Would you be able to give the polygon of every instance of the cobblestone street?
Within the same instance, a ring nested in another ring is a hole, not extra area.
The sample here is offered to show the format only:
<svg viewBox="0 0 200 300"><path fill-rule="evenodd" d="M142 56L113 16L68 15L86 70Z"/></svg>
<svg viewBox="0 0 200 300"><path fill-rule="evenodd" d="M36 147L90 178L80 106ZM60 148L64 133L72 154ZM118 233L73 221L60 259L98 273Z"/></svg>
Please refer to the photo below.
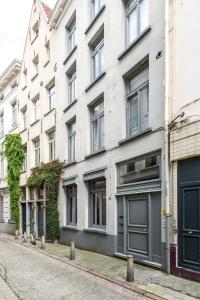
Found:
<svg viewBox="0 0 200 300"><path fill-rule="evenodd" d="M10 287L19 298L19 299L30 300L38 299L42 300L49 299L47 300L68 299L72 300L91 299L105 300L108 299L123 300L136 299L148 299L132 292L82 271L67 265L52 258L43 255L32 250L5 240L0 239L0 253L1 277L4 278ZM0 285L0 299L13 300L17 297L10 298L8 297L3 298L2 285Z"/></svg>

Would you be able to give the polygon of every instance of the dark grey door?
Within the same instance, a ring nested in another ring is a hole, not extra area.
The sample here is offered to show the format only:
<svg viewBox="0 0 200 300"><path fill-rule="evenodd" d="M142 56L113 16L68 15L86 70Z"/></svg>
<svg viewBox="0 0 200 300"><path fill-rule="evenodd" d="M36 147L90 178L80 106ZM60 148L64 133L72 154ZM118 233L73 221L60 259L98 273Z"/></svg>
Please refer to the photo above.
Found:
<svg viewBox="0 0 200 300"><path fill-rule="evenodd" d="M22 233L26 232L26 203L22 203Z"/></svg>
<svg viewBox="0 0 200 300"><path fill-rule="evenodd" d="M184 267L200 271L200 186L193 186L191 185L187 187L181 187L180 212L180 218L179 237L180 265Z"/></svg>
<svg viewBox="0 0 200 300"><path fill-rule="evenodd" d="M129 198L128 201L127 210L128 208L127 214L128 218L127 229L127 252L132 253L132 252L141 256L145 259L149 259L149 223L148 218L149 220L148 213L148 196L142 196L144 197L139 197Z"/></svg>
<svg viewBox="0 0 200 300"><path fill-rule="evenodd" d="M43 203L41 202L42 203L38 203L38 225L37 223L38 227L38 237L42 237L44 234L44 214Z"/></svg>
<svg viewBox="0 0 200 300"><path fill-rule="evenodd" d="M35 220L34 217L34 207L32 203L29 204L30 218L30 233L33 233L34 231Z"/></svg>

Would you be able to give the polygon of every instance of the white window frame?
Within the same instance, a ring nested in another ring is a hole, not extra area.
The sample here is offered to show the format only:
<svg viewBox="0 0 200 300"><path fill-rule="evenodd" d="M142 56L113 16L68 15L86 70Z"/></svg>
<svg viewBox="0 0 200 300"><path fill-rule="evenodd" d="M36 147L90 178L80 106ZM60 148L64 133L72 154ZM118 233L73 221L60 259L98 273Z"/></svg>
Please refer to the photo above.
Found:
<svg viewBox="0 0 200 300"><path fill-rule="evenodd" d="M91 120L91 153L94 153L100 151L104 149L104 109L104 102L103 100L99 102L92 106L91 106L90 110ZM94 113L94 108L102 104L103 104L103 111L99 113L99 114L95 116ZM97 128L97 132L96 141L95 139L95 125ZM102 129L103 127L103 131L102 133Z"/></svg>
<svg viewBox="0 0 200 300"><path fill-rule="evenodd" d="M72 22L70 24L66 29L67 31L68 53L69 53L73 50L76 45L76 18L74 18Z"/></svg>
<svg viewBox="0 0 200 300"><path fill-rule="evenodd" d="M69 96L69 104L73 103L77 98L77 83L76 70L73 71L75 72L70 72L72 73L68 75L68 80Z"/></svg>
<svg viewBox="0 0 200 300"><path fill-rule="evenodd" d="M68 129L68 159L69 163L74 162L76 159L76 128L73 131L73 127L74 125L76 126L76 120L73 120L72 122L67 125Z"/></svg>
<svg viewBox="0 0 200 300"><path fill-rule="evenodd" d="M75 184L71 185L66 187L66 225L68 226L72 226L76 227L77 225L77 185ZM71 192L71 189L74 189L74 191L72 190Z"/></svg>
<svg viewBox="0 0 200 300"><path fill-rule="evenodd" d="M49 106L49 111L53 109L54 107L55 109L55 84L53 84L50 88L49 86L48 92Z"/></svg>
<svg viewBox="0 0 200 300"><path fill-rule="evenodd" d="M24 148L24 159L23 168L23 172L27 171L27 145L28 144L24 145L23 150Z"/></svg>
<svg viewBox="0 0 200 300"><path fill-rule="evenodd" d="M49 161L51 161L55 160L55 130L54 130L50 132L49 131L48 137L49 153Z"/></svg>
<svg viewBox="0 0 200 300"><path fill-rule="evenodd" d="M15 102L11 103L12 113L12 125L11 125L13 130L15 128L17 127L17 101L13 101Z"/></svg>
<svg viewBox="0 0 200 300"><path fill-rule="evenodd" d="M104 5L104 0L91 0L91 19L93 20L97 15L101 9Z"/></svg>
<svg viewBox="0 0 200 300"><path fill-rule="evenodd" d="M35 166L39 166L40 164L40 138L38 138L33 141L34 143L34 152Z"/></svg>
<svg viewBox="0 0 200 300"><path fill-rule="evenodd" d="M94 81L103 73L105 69L104 64L104 38L102 38L100 42L94 47L91 46L91 52L92 70L92 80ZM97 57L98 65L98 73L97 71L97 67L95 58Z"/></svg>

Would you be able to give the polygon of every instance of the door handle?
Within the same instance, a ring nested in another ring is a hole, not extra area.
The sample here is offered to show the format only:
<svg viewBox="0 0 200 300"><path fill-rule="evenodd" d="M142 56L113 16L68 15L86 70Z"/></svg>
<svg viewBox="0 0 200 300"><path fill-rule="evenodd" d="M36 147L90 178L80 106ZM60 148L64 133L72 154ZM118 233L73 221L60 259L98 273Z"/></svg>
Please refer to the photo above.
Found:
<svg viewBox="0 0 200 300"><path fill-rule="evenodd" d="M192 234L192 231L189 231L189 234Z"/></svg>

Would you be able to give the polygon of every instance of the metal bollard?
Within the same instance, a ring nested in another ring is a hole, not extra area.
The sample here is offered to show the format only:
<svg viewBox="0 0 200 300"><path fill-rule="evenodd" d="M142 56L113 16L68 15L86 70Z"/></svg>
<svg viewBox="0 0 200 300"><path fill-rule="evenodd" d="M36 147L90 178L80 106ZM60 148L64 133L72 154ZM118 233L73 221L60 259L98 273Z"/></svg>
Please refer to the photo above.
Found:
<svg viewBox="0 0 200 300"><path fill-rule="evenodd" d="M46 247L45 240L45 236L42 236L41 245L41 249L45 249Z"/></svg>
<svg viewBox="0 0 200 300"><path fill-rule="evenodd" d="M128 255L127 258L127 281L130 282L134 282L134 264L133 257L132 255Z"/></svg>
<svg viewBox="0 0 200 300"><path fill-rule="evenodd" d="M27 243L27 232L24 232L24 243Z"/></svg>
<svg viewBox="0 0 200 300"><path fill-rule="evenodd" d="M19 235L19 230L16 230L15 233L15 239L18 239Z"/></svg>
<svg viewBox="0 0 200 300"><path fill-rule="evenodd" d="M75 260L75 243L73 242L71 242L70 253L70 260Z"/></svg>

